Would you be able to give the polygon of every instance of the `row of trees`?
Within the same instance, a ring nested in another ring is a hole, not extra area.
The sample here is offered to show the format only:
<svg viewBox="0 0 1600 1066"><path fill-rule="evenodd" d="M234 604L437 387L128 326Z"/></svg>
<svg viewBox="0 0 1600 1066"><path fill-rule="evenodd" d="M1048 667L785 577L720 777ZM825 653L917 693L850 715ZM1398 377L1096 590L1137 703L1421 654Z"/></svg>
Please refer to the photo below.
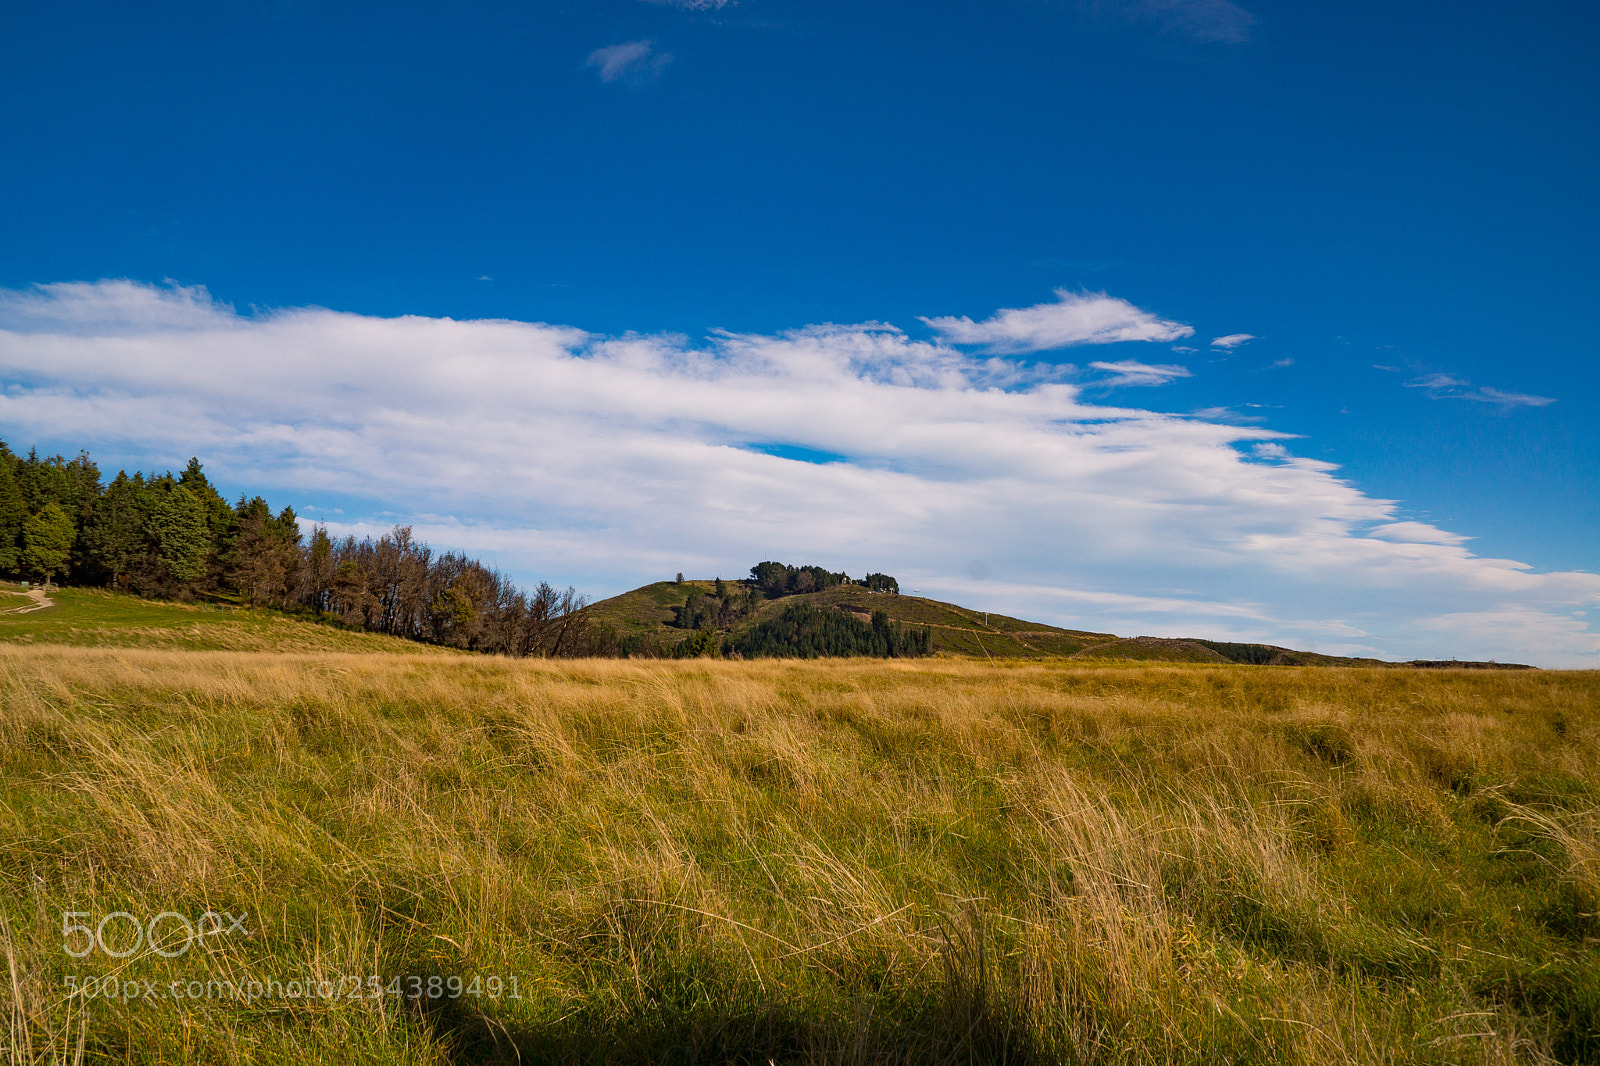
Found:
<svg viewBox="0 0 1600 1066"><path fill-rule="evenodd" d="M875 573L855 582L844 572L833 573L819 566L792 566L774 561L764 561L752 567L749 583L760 589L768 599L776 599L788 595L817 592L842 584L857 584L873 591L899 593L898 581L889 575Z"/></svg>
<svg viewBox="0 0 1600 1066"><path fill-rule="evenodd" d="M43 579L69 575L74 583L109 586L151 596L181 599L206 596L299 612L414 640L516 656L593 654L607 651L606 640L589 626L583 600L573 589L559 590L547 584L525 592L495 570L456 552L437 553L414 539L408 526L374 539L333 538L319 525L306 540L291 507L274 513L262 497L241 497L231 506L210 483L196 458L179 475L120 472L104 487L98 468L85 452L74 459L16 455L0 441L0 572Z"/></svg>
<svg viewBox="0 0 1600 1066"><path fill-rule="evenodd" d="M285 607L304 607L360 628L425 642L513 656L573 656L611 653L609 638L590 625L583 598L570 587L562 591L544 582L530 592L522 590L497 571L456 552L435 553L425 544L414 540L410 527L399 526L379 538L333 540L320 528L313 531L309 546L300 553L300 565L288 574L296 580L272 586L275 595L283 588Z"/></svg>
<svg viewBox="0 0 1600 1066"><path fill-rule="evenodd" d="M0 441L0 572L29 575L46 581L65 572L73 565L78 531L100 490L99 471L85 454L70 462L59 456L46 460L31 452L25 459L14 454Z"/></svg>

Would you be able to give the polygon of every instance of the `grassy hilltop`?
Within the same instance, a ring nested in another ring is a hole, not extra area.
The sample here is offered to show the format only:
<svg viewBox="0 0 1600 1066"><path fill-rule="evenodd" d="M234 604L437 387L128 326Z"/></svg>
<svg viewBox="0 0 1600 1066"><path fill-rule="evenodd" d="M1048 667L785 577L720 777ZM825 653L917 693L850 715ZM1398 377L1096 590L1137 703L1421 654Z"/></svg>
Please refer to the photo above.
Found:
<svg viewBox="0 0 1600 1066"><path fill-rule="evenodd" d="M1362 1063L1600 1062L1600 672L1251 669L1229 665L986 660L534 661L433 653L396 643L281 653L0 643L0 1062ZM62 923L103 927L111 951L134 949L132 924L166 913L248 915L240 930L189 941L177 916L159 923L156 947L69 955L86 943Z"/></svg>
<svg viewBox="0 0 1600 1066"><path fill-rule="evenodd" d="M792 594L760 603L753 612L726 628L723 635L736 636L772 619L795 604L808 604L830 611L844 611L864 621L880 610L897 623L931 629L933 653L980 658L1038 660L1061 658L1124 661L1370 666L1392 665L1379 660L1341 657L1260 644L1228 643L1186 638L1120 637L1113 634L1065 629L912 595L871 592L856 584L840 584L818 592ZM596 603L588 609L598 625L624 638L642 639L646 646L666 651L690 633L675 626L675 608L682 608L692 597L712 595L716 583L703 580L659 581Z"/></svg>

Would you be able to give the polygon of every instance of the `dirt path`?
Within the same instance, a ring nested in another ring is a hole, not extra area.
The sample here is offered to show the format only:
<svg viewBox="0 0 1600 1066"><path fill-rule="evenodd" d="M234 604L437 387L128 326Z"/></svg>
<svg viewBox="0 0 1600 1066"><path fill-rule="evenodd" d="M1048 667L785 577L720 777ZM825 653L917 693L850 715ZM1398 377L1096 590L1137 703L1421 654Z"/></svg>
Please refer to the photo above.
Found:
<svg viewBox="0 0 1600 1066"><path fill-rule="evenodd" d="M49 598L44 589L40 588L33 588L22 594L27 596L32 602L16 608L11 609L4 613L29 613L55 606L55 601Z"/></svg>

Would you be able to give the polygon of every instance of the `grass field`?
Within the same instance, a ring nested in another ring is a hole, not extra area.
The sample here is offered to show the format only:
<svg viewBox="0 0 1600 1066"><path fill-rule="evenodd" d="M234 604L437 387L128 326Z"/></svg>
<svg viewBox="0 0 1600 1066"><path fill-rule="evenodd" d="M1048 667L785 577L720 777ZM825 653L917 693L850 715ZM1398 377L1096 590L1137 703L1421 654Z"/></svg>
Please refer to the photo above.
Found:
<svg viewBox="0 0 1600 1066"><path fill-rule="evenodd" d="M26 606L31 602L9 588L0 591L0 644L59 644L81 646L178 649L191 650L454 653L379 634L371 634L295 619L278 612L200 603L184 604L150 600L102 589L69 587L52 589L49 595L55 606L20 614L11 609Z"/></svg>
<svg viewBox="0 0 1600 1066"><path fill-rule="evenodd" d="M0 645L0 939L4 1062L814 1062L818 1063L1600 1062L1600 675L1082 663L513 661L420 654L261 653L28 646Z"/></svg>

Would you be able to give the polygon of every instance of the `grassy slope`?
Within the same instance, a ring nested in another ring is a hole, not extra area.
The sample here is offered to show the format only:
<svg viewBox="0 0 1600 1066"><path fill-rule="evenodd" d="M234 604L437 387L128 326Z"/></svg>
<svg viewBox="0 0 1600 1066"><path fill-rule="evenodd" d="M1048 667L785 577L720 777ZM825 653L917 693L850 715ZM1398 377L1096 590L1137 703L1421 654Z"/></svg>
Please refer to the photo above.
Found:
<svg viewBox="0 0 1600 1066"><path fill-rule="evenodd" d="M1600 674L979 662L535 662L420 655L303 655L0 646L0 950L16 967L8 1061L38 1061L83 1037L91 1061L332 1062L1427 1062L1600 1061ZM502 993L413 1005L392 999L90 1002L63 997L65 976L246 982L373 974L502 979ZM249 937L217 938L176 958L72 959L62 952L61 912L201 912L250 912Z"/></svg>
<svg viewBox="0 0 1600 1066"><path fill-rule="evenodd" d="M106 590L68 587L49 593L56 606L20 614L8 609L28 603L22 596L7 591L0 600L0 643L29 643L199 650L450 653L383 635L362 633L291 618L278 612L153 601Z"/></svg>
<svg viewBox="0 0 1600 1066"><path fill-rule="evenodd" d="M874 610L883 609L896 621L932 627L935 653L997 659L1038 659L1069 658L1208 663L1226 663L1224 656L1196 641L1147 637L1120 638L1112 634L1070 630L996 614L987 614L952 604L917 596L874 594L854 585L838 586L820 593L791 596L763 604L754 615L735 624L734 632L749 627L795 603L812 602L825 607L843 607L868 615ZM669 645L683 638L684 632L671 628L673 606L681 606L692 593L712 593L714 581L689 580L679 583L658 581L593 605L597 620L623 634L654 634ZM1374 660L1353 660L1285 649L1280 661L1293 665L1377 665Z"/></svg>
<svg viewBox="0 0 1600 1066"><path fill-rule="evenodd" d="M932 627L936 653L1003 658L1065 657L1116 639L1113 635L1072 631L993 614L988 616L948 603L915 596L874 594L858 586L839 586L820 593L791 596L762 604L753 615L737 624L734 630L741 630L773 616L795 603L810 602L826 607L847 608L868 616L875 610L885 610L895 621ZM627 634L653 633L670 642L685 635L670 627L673 607L682 605L692 593L712 593L715 582L690 580L679 583L658 581L593 605L597 620Z"/></svg>

